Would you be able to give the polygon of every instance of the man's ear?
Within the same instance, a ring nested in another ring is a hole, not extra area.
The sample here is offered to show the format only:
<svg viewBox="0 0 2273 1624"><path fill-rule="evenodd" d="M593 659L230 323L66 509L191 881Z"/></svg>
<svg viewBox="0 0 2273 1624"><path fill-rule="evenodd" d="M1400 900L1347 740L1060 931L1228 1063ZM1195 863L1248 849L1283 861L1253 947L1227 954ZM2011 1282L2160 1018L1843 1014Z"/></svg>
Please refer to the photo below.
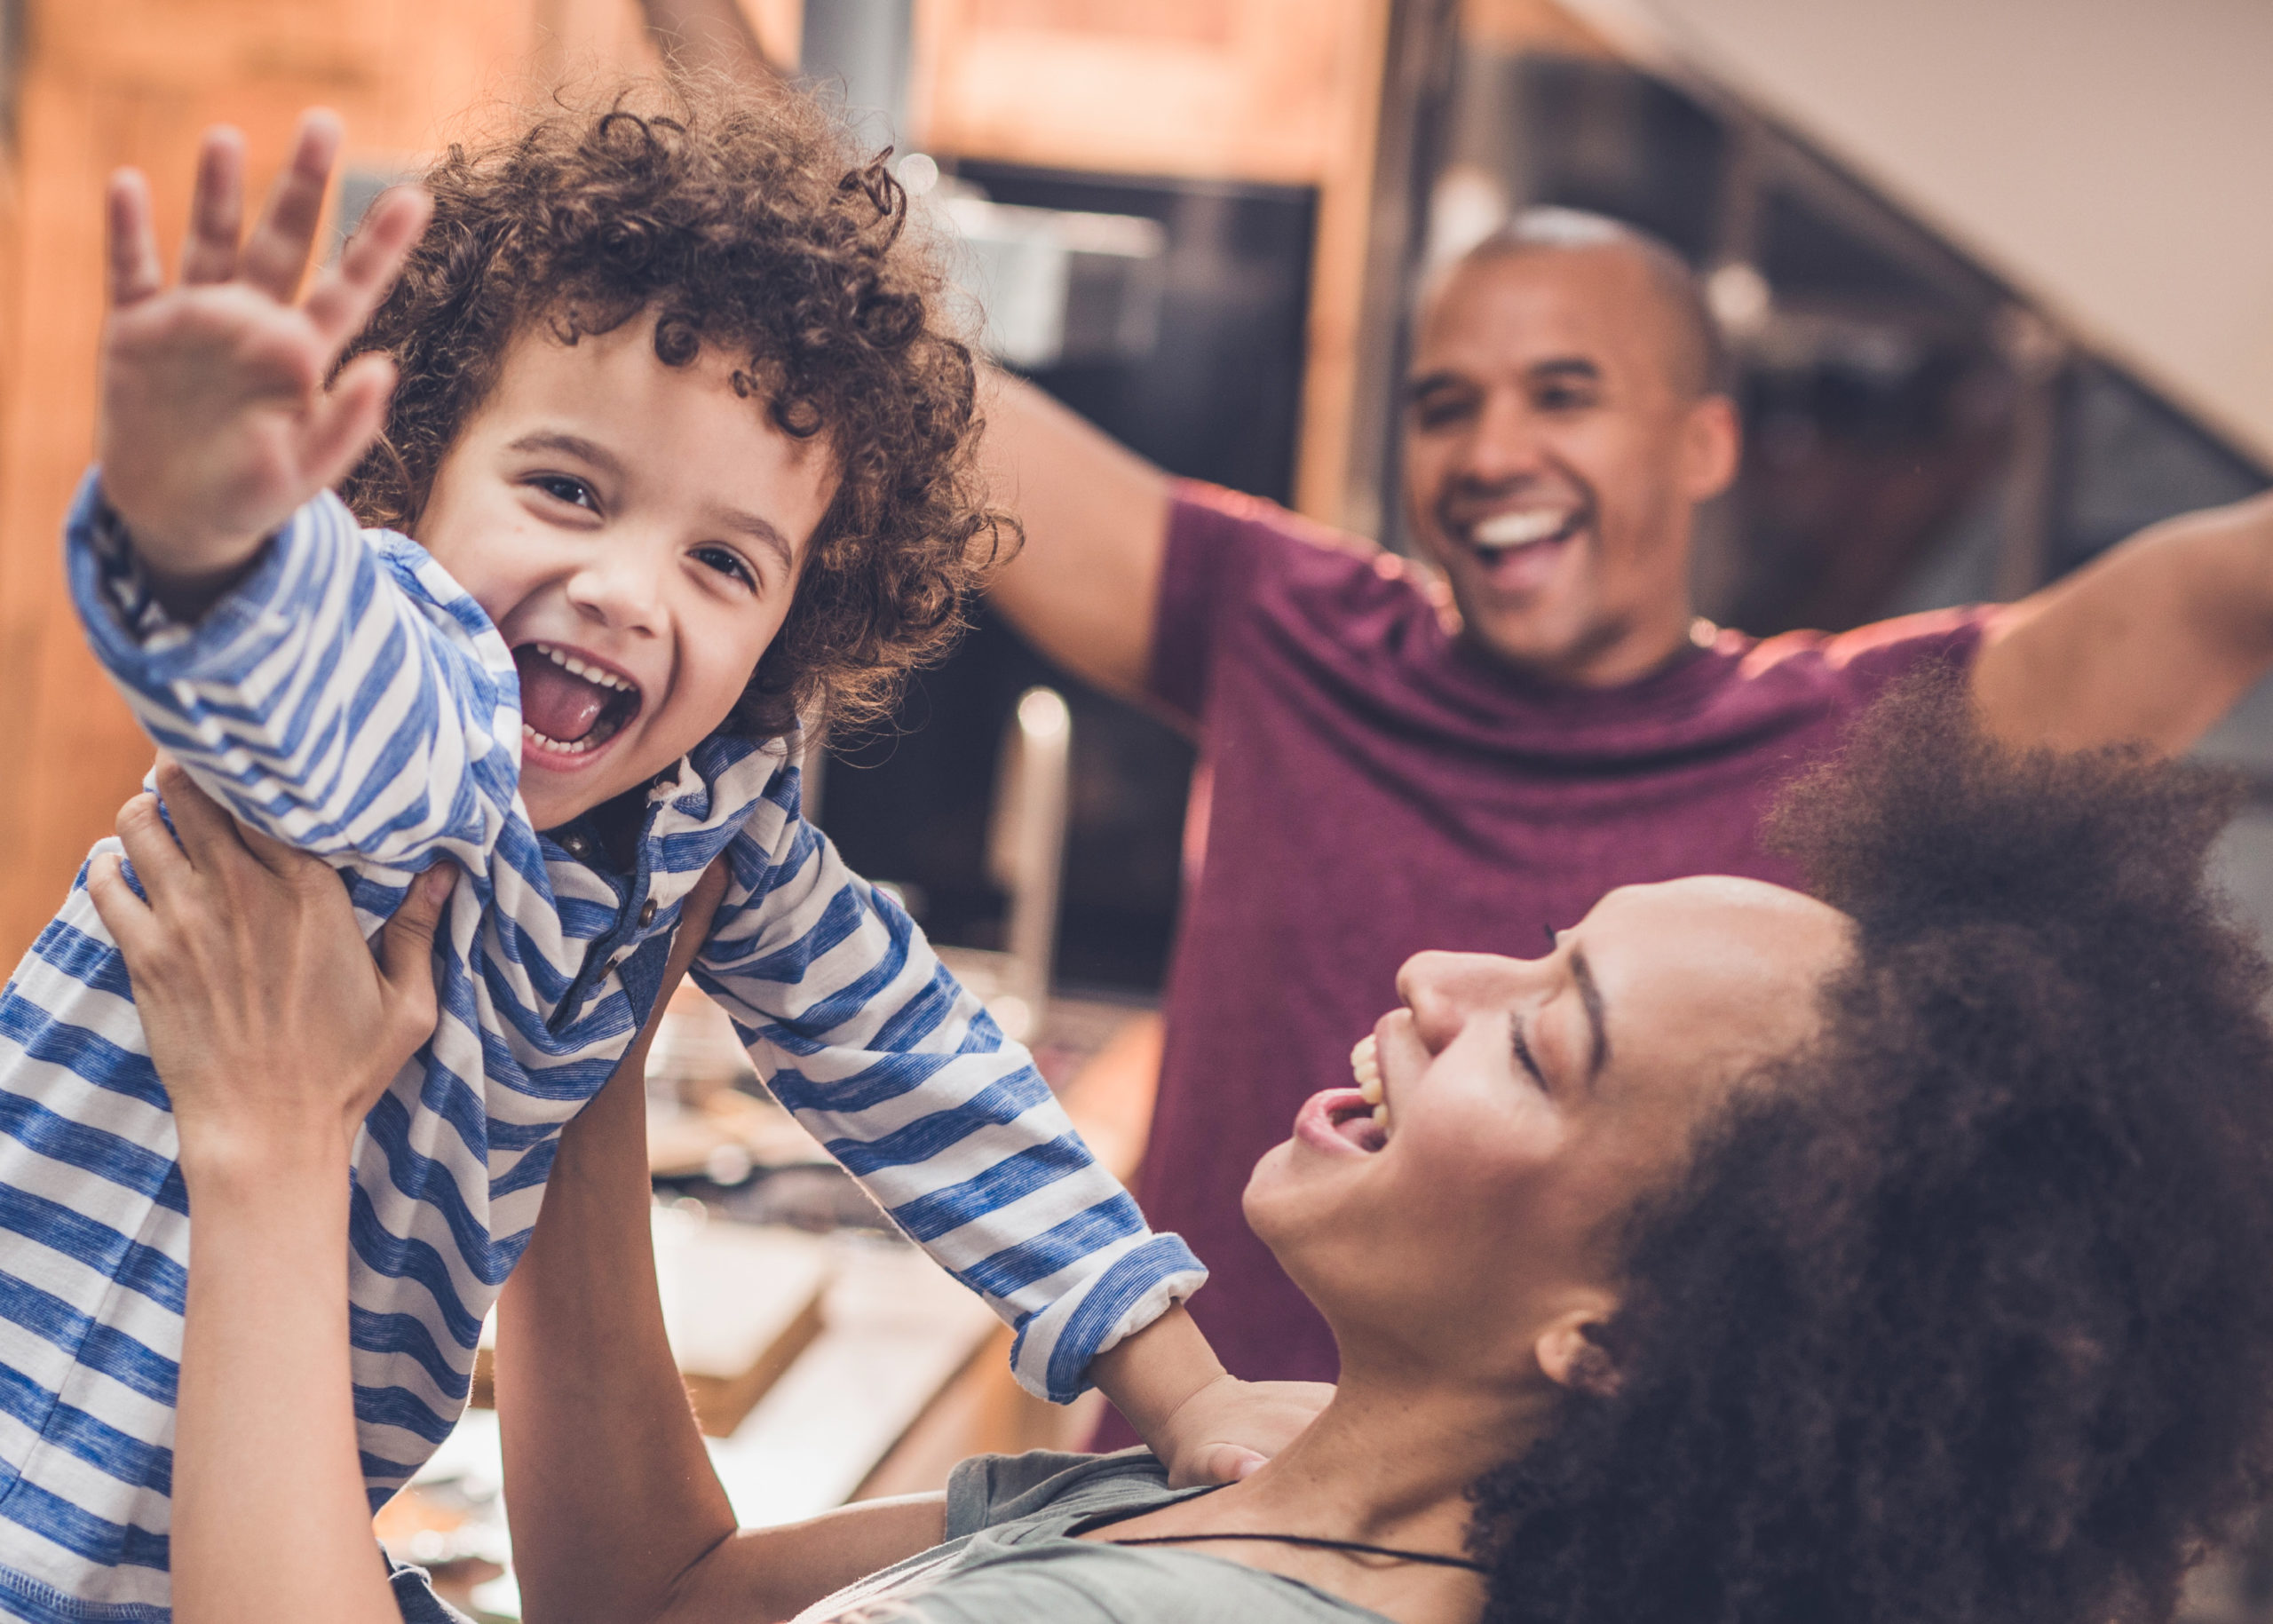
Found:
<svg viewBox="0 0 2273 1624"><path fill-rule="evenodd" d="M1550 1322L1534 1341L1534 1356L1542 1372L1557 1385L1593 1397L1608 1398L1616 1393L1620 1375L1604 1337L1615 1304L1607 1298L1571 1308Z"/></svg>
<svg viewBox="0 0 2273 1624"><path fill-rule="evenodd" d="M1735 401L1724 394L1706 395L1689 406L1683 428L1682 453L1683 492L1692 503L1707 501L1725 490L1736 476L1741 452L1742 429Z"/></svg>

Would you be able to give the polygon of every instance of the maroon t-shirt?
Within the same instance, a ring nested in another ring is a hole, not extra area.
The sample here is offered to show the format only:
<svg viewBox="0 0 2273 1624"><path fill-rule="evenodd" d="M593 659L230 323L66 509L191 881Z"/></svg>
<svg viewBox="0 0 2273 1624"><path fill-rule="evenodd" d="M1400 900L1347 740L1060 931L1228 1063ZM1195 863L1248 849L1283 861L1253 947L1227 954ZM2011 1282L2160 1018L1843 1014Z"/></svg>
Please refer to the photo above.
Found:
<svg viewBox="0 0 2273 1624"><path fill-rule="evenodd" d="M1497 665L1453 640L1429 582L1392 555L1368 552L1265 502L1186 484L1173 508L1149 679L1153 696L1197 726L1201 741L1180 933L1167 991L1165 1069L1137 1196L1155 1228L1181 1232L1213 1272L1191 1307L1232 1373L1252 1378L1334 1379L1337 1359L1325 1326L1243 1223L1239 1196L1255 1161L1287 1135L1299 1103L1321 1088L1350 1083L1349 1049L1395 1001L1396 970L1421 949L1474 950L1533 957L1547 951L1545 928L1570 926L1611 888L1707 872L1794 880L1761 846L1757 829L1775 791L1888 682L1934 657L1970 661L1986 611L1919 615L1832 637L1801 632L1763 642L1700 624L1700 645L1654 675L1611 690L1555 685Z"/></svg>

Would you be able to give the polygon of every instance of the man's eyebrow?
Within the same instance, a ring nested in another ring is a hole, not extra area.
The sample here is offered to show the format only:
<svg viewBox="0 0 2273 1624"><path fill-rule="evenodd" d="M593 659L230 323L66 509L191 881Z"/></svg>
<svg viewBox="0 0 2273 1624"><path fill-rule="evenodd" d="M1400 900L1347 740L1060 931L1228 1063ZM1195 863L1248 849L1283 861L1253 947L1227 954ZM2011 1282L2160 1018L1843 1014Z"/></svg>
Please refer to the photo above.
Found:
<svg viewBox="0 0 2273 1624"><path fill-rule="evenodd" d="M1582 950L1573 947L1570 963L1572 973L1579 991L1591 1034L1592 1050L1587 1075L1590 1084L1598 1076L1607 1061L1610 1050L1604 1018L1603 997Z"/></svg>
<svg viewBox="0 0 2273 1624"><path fill-rule="evenodd" d="M1589 357L1577 355L1552 357L1532 363L1525 368L1526 376L1534 381L1580 379L1589 381L1600 381L1604 376L1601 367Z"/></svg>
<svg viewBox="0 0 2273 1624"><path fill-rule="evenodd" d="M525 434L510 442L505 449L515 452L554 452L580 459L615 477L620 477L624 471L622 461L605 448L583 437L558 430L536 430Z"/></svg>
<svg viewBox="0 0 2273 1624"><path fill-rule="evenodd" d="M1448 388L1470 386L1468 379L1459 373L1449 369L1439 369L1413 376L1406 383L1405 392L1408 401L1415 400L1427 394Z"/></svg>

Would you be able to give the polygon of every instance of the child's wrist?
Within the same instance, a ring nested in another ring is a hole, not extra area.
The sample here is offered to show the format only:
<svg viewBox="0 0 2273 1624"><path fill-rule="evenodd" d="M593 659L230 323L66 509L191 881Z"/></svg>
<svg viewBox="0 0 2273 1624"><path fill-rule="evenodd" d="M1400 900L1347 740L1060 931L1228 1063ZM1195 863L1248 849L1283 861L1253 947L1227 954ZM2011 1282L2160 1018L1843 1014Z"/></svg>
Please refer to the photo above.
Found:
<svg viewBox="0 0 2273 1624"><path fill-rule="evenodd" d="M1179 1303L1092 1361L1089 1375L1138 1434L1153 1444L1188 1400L1228 1374L1189 1312Z"/></svg>

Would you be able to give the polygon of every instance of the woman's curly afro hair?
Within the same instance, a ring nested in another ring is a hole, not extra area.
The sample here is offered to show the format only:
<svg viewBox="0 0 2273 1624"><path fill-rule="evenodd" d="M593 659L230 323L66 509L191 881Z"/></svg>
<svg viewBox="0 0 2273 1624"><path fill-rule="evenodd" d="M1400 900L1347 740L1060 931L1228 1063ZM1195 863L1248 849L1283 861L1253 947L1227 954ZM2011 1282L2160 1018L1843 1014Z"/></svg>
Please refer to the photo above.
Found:
<svg viewBox="0 0 2273 1624"><path fill-rule="evenodd" d="M383 437L342 491L364 522L414 530L440 463L491 387L509 344L539 324L566 344L636 320L649 323L658 360L684 367L709 346L733 360L735 389L793 437L823 437L842 471L842 486L803 558L792 607L725 725L752 738L780 737L805 721L859 722L884 713L907 670L943 652L961 627L965 605L1014 523L985 505L975 469L975 368L969 349L945 329L939 272L907 234L906 197L880 157L860 159L841 124L796 91L680 75L581 101L565 95L505 139L449 150L424 177L435 215L396 286L352 350L390 352L401 375Z"/></svg>
<svg viewBox="0 0 2273 1624"><path fill-rule="evenodd" d="M2264 1015L2268 968L2205 888L2206 857L2232 804L2221 781L2132 750L2011 752L1980 735L1957 679L1945 673L1906 685L1865 722L1843 757L1790 793L1771 831L1826 899L1857 921L1857 954L1826 989L1820 1041L1747 1090L1707 1134L1678 1189L1647 1205L1628 1235L1625 1303L1607 1337L1621 1378L1608 1397L1573 1397L1544 1441L1476 1486L1472 1544L1493 1569L1487 1619L1577 1624L2095 1624L2171 1618L2185 1568L2267 1485L2273 1433L2273 1042Z"/></svg>

